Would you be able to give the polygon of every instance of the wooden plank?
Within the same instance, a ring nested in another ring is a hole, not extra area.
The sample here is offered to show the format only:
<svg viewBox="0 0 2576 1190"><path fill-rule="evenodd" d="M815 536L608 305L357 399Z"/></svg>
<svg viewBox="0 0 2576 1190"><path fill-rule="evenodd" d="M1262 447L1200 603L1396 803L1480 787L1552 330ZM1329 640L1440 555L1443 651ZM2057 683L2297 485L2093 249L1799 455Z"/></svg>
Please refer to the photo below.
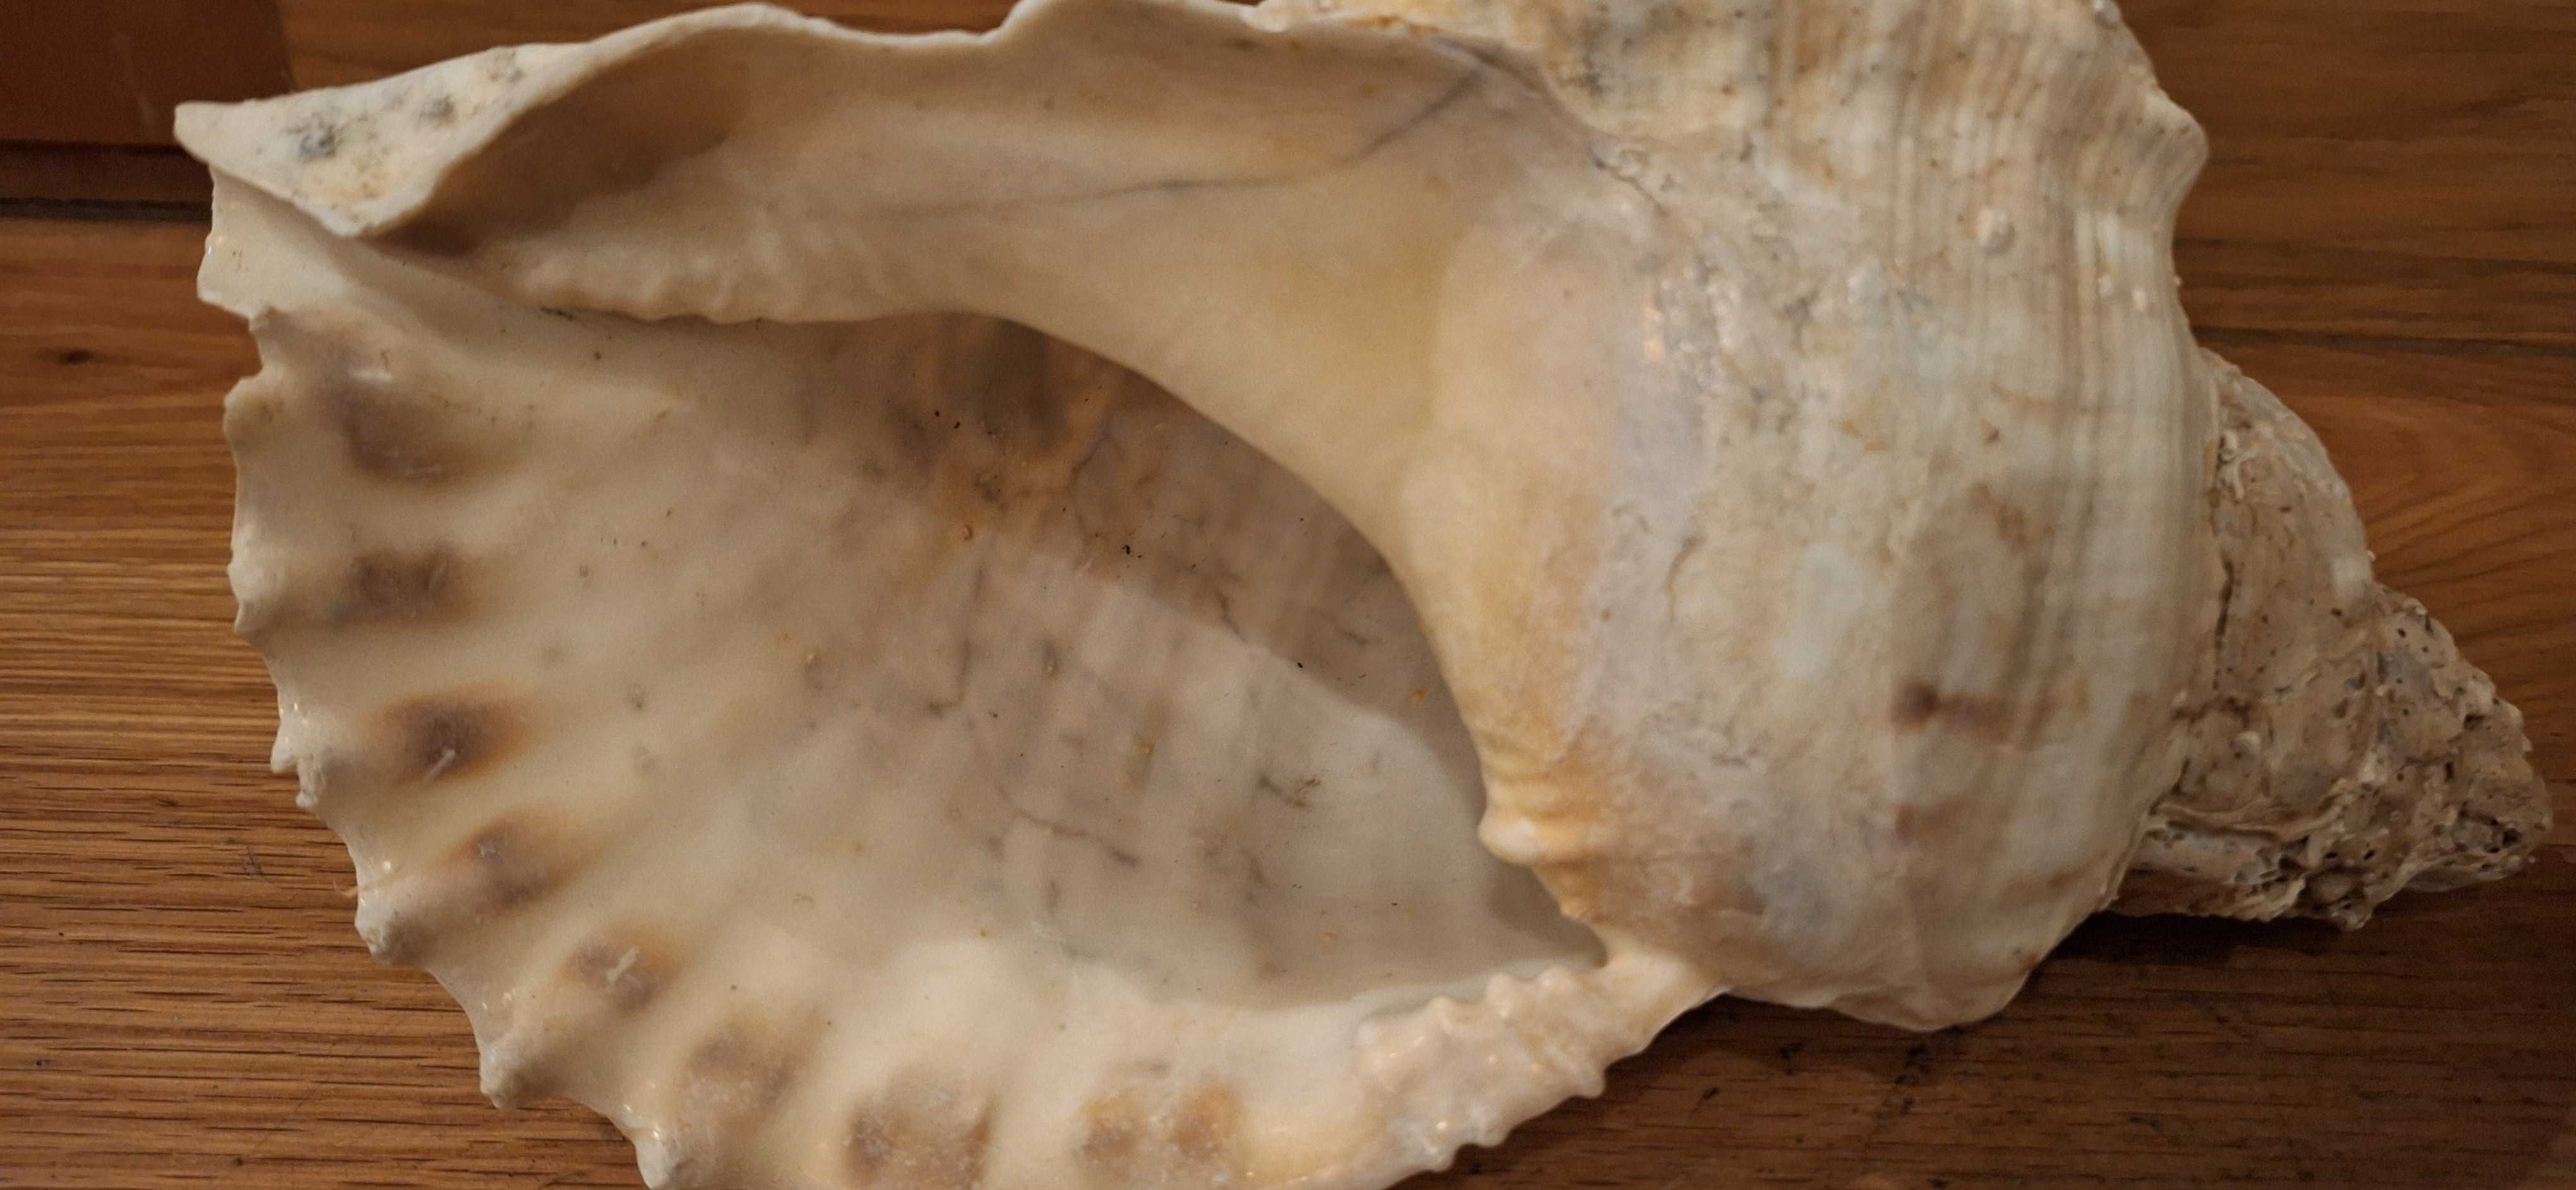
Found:
<svg viewBox="0 0 2576 1190"><path fill-rule="evenodd" d="M289 86L282 32L273 0L44 0L11 0L0 8L0 139L55 144L172 145L171 116L176 103L196 99L232 100L275 94Z"/></svg>
<svg viewBox="0 0 2576 1190"><path fill-rule="evenodd" d="M2451 899L2415 898L2352 936L2321 927L2249 927L2176 919L2099 919L2080 929L2011 1008L1985 1023L1924 1038L1773 1006L1721 1001L1682 1020L1652 1051L1615 1069L1607 1096L1536 1120L1497 1151L1467 1154L1452 1174L1415 1184L1447 1190L1589 1186L1642 1187L1824 1186L1877 1190L2019 1186L2479 1187L2568 1185L2570 1170L2536 1163L2569 1124L2576 991L2533 976L2568 962L2545 934L2576 906L2576 870L2562 859L2526 880Z"/></svg>
<svg viewBox="0 0 2576 1190"><path fill-rule="evenodd" d="M127 207L163 206L163 217L192 218L202 211L212 196L207 168L177 149L0 143L0 204L102 204Z"/></svg>
<svg viewBox="0 0 2576 1190"><path fill-rule="evenodd" d="M2326 8L2278 0L2131 0L2124 6L2171 97L2202 120L2211 140L2212 158L2184 214L2177 251L2186 306L2203 325L2238 330L2407 337L2576 350L2576 135L2576 6L2553 0L2352 0Z"/></svg>

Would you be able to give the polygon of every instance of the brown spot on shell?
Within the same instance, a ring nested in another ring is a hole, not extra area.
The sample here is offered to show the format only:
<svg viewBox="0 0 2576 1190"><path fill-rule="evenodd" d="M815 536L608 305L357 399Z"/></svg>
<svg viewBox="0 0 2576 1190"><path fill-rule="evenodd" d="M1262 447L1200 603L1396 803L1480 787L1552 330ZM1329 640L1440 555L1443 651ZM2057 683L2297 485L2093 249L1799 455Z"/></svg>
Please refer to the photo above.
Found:
<svg viewBox="0 0 2576 1190"><path fill-rule="evenodd" d="M575 952L566 965L567 974L580 986L600 994L618 1013L633 1013L648 1005L667 983L673 966L663 947L650 938L639 934L631 937L613 936L590 942Z"/></svg>
<svg viewBox="0 0 2576 1190"><path fill-rule="evenodd" d="M1080 1153L1085 1160L1100 1165L1123 1166L1133 1155L1147 1134L1146 1114L1139 1093L1123 1089L1093 1097L1082 1109L1085 1127Z"/></svg>
<svg viewBox="0 0 2576 1190"><path fill-rule="evenodd" d="M643 1009L666 986L675 967L668 945L650 929L630 928L597 935L577 949L563 964L547 993L496 1006L491 1012L502 1024L500 1039L484 1049L484 1092L500 1107L566 1092L570 1077L594 1059L601 1044L620 1045L619 1021Z"/></svg>
<svg viewBox="0 0 2576 1190"><path fill-rule="evenodd" d="M470 879L477 891L472 900L487 912L503 912L525 906L552 891L576 864L568 854L560 828L524 819L504 819L491 823L460 847L456 857L470 868Z"/></svg>
<svg viewBox="0 0 2576 1190"><path fill-rule="evenodd" d="M2011 729L2011 716L2001 700L1989 694L1946 693L1920 679L1907 681L1900 689L1891 712L1892 721L1901 731L1923 730L1937 720L1947 729L1987 740L2002 741Z"/></svg>
<svg viewBox="0 0 2576 1190"><path fill-rule="evenodd" d="M482 771L510 754L519 743L520 725L515 715L498 705L457 697L435 697L404 704L387 713L385 730L395 738L393 764L395 779L424 783L469 775Z"/></svg>
<svg viewBox="0 0 2576 1190"><path fill-rule="evenodd" d="M1095 373L1103 364L1070 356L1040 332L1004 320L951 318L927 327L924 345L939 363L926 377L896 385L903 398L882 404L884 456L897 472L919 477L941 517L976 530L947 538L947 544L983 541L1036 493L1064 492L1082 466L1101 453L1104 419L1114 406L1133 405L1131 400L1108 399L1132 377L1122 371L1117 382ZM1161 453L1141 440L1122 444L1121 465L1139 465Z"/></svg>
<svg viewBox="0 0 2576 1190"><path fill-rule="evenodd" d="M1910 681L1901 688L1893 712L1893 720L1900 729L1916 730L1926 725L1938 711L1941 704L1938 689L1922 681Z"/></svg>
<svg viewBox="0 0 2576 1190"><path fill-rule="evenodd" d="M473 452L449 431L453 413L437 407L448 403L345 378L327 384L321 397L325 408L341 433L354 466L372 477L406 483L436 483L469 469Z"/></svg>
<svg viewBox="0 0 2576 1190"><path fill-rule="evenodd" d="M1240 1098L1231 1087L1212 1083L1195 1092L1175 1113L1170 1134L1175 1152L1192 1164L1226 1167L1238 1164L1242 1147Z"/></svg>
<svg viewBox="0 0 2576 1190"><path fill-rule="evenodd" d="M1230 1175L1241 1167L1244 1146L1240 1098L1232 1086L1205 1082L1171 1099L1151 1098L1135 1087L1122 1087L1094 1096L1082 1109L1085 1128L1079 1156L1111 1185L1156 1184L1165 1181L1231 1185Z"/></svg>
<svg viewBox="0 0 2576 1190"><path fill-rule="evenodd" d="M1030 455L1050 454L1060 449L1068 431L1066 401L1051 387L1049 361L1051 342L1046 335L1016 323L994 321L983 324L985 344L963 363L973 371L956 390L965 425L1012 439Z"/></svg>
<svg viewBox="0 0 2576 1190"><path fill-rule="evenodd" d="M369 551L351 559L342 572L338 592L329 607L325 618L335 624L418 619L449 608L453 598L457 568L454 552L442 546L414 552L390 550Z"/></svg>
<svg viewBox="0 0 2576 1190"><path fill-rule="evenodd" d="M800 1051L780 1030L745 1021L735 1021L702 1043L688 1061L688 1077L695 1085L692 1098L698 1102L717 1105L727 1113L760 1113L774 1106L789 1087L801 1063Z"/></svg>
<svg viewBox="0 0 2576 1190"><path fill-rule="evenodd" d="M479 240L476 231L464 221L427 213L385 234L386 242L407 250L435 257L453 258L466 256L478 246Z"/></svg>
<svg viewBox="0 0 2576 1190"><path fill-rule="evenodd" d="M773 1184L778 1174L764 1162L761 1149L741 1143L784 1100L811 1056L812 1017L802 1013L778 1017L746 1015L735 1017L706 1038L691 1053L670 1092L677 1114L668 1127L668 1143L674 1163L673 1183L683 1185Z"/></svg>
<svg viewBox="0 0 2576 1190"><path fill-rule="evenodd" d="M351 466L371 477L398 483L435 484L472 471L496 445L493 415L446 395L402 359L397 332L340 310L304 310L291 313L270 311L253 318L251 326L271 367L241 386L227 402L225 430L238 451L262 443L282 422L318 420L339 434Z"/></svg>
<svg viewBox="0 0 2576 1190"><path fill-rule="evenodd" d="M589 859L580 836L559 822L531 817L505 817L488 823L446 854L378 895L393 897L393 909L374 928L368 940L371 952L383 962L420 966L444 940L527 906L550 894Z"/></svg>
<svg viewBox="0 0 2576 1190"><path fill-rule="evenodd" d="M2043 544L2047 535L2022 505L1997 493L1987 484L1979 483L1971 486L1967 496L1969 505L1989 520L1998 538L2019 554L2026 554Z"/></svg>
<svg viewBox="0 0 2576 1190"><path fill-rule="evenodd" d="M868 1190L968 1190L981 1184L985 1157L991 1143L990 1104L943 1090L920 1092L898 1090L854 1114L847 1144L847 1164L854 1186Z"/></svg>
<svg viewBox="0 0 2576 1190"><path fill-rule="evenodd" d="M1901 804L1893 811L1892 824L1894 832L1901 841L1914 842L1949 832L1957 826L1964 806L1960 800L1951 799L1925 804Z"/></svg>

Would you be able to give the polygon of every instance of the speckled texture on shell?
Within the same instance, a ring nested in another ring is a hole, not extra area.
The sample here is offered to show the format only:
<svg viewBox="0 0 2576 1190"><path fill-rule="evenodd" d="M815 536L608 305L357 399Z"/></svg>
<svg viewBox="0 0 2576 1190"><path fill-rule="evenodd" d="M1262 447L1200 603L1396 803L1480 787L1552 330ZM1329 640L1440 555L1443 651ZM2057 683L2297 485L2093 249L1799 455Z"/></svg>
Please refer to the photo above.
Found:
<svg viewBox="0 0 2576 1190"><path fill-rule="evenodd" d="M1726 991L1926 1028L1996 1011L2073 924L2104 906L2358 920L2385 895L2511 871L2546 821L2514 716L2415 607L2373 584L2349 502L2305 427L2191 342L2171 275L2172 218L2204 149L2105 0L1622 2L1030 0L996 33L890 39L748 6L660 21L583 46L502 49L360 87L181 113L181 139L218 173L204 293L250 321L265 364L227 406L242 482L233 583L282 699L276 759L351 848L369 946L436 973L472 1015L494 1099L569 1094L625 1128L653 1185L1375 1189L1580 1093L1689 1006Z"/></svg>
<svg viewBox="0 0 2576 1190"><path fill-rule="evenodd" d="M225 185L209 290L260 302L251 324L267 364L227 404L243 484L234 581L241 632L265 653L282 695L278 754L358 865L360 933L379 958L432 969L472 1015L495 1101L574 1095L628 1130L655 1185L1328 1185L1382 1182L1578 1091L1702 993L1673 963L1611 961L1529 878L1476 846L1476 763L1427 647L1385 563L1294 478L1127 372L1008 323L924 316L849 326L659 324L518 305L321 232L283 203Z"/></svg>
<svg viewBox="0 0 2576 1190"><path fill-rule="evenodd" d="M2524 865L2549 825L2548 803L2529 763L2521 716L2457 651L2448 633L2416 602L2371 580L2359 519L2314 434L2260 385L2212 357L2224 420L2212 492L2213 521L2229 574L2210 685L2189 708L2190 757L2174 791L2157 802L2116 907L2126 912L2179 912L2259 919L2302 914L2358 927L2378 904L2405 888L2441 890L2509 874Z"/></svg>

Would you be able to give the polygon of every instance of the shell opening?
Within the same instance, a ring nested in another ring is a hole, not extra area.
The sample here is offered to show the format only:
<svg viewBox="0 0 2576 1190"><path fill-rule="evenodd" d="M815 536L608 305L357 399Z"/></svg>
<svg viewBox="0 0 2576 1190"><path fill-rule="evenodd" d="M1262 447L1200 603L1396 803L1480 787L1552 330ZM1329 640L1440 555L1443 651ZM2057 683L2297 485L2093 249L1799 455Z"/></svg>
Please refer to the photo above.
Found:
<svg viewBox="0 0 2576 1190"><path fill-rule="evenodd" d="M280 203L235 194L223 234L279 235L375 278L388 302L275 304L255 321L268 368L234 395L229 422L243 469L244 603L281 688L311 711L283 728L319 812L347 837L365 880L360 928L381 955L434 970L473 1014L496 1099L567 1093L612 1111L673 1185L805 1162L745 1137L851 1133L852 1162L974 1161L977 1176L1067 1150L1104 1177L1203 1163L1266 1178L1429 1165L1596 1079L1670 1012L1601 1008L1602 943L1561 914L1534 877L1480 847L1478 762L1403 590L1361 534L1291 474L1131 372L1016 324L958 314L791 327L534 310L319 236ZM1472 1064L1445 1049L1527 1064L1506 1096L1469 1084ZM437 558L436 581L386 582L370 558ZM389 472L369 460L412 444L442 467ZM489 319L507 332L463 337L446 328Z"/></svg>

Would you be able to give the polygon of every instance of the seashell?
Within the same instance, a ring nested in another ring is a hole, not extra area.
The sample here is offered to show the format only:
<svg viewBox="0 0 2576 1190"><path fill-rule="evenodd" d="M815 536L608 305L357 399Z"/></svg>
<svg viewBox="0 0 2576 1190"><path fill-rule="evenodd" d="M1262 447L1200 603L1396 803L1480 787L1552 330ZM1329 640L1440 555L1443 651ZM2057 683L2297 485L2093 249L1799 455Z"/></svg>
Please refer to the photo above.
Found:
<svg viewBox="0 0 2576 1190"><path fill-rule="evenodd" d="M180 136L217 174L203 294L249 321L264 363L227 401L241 481L232 583L281 696L275 760L351 850L368 947L436 974L471 1015L494 1100L570 1095L617 1122L653 1186L1380 1188L1600 1082L1679 1012L1726 992L1927 1029L1996 1012L2059 938L2097 909L2362 919L2386 896L2509 873L2546 827L2518 718L2418 606L2374 583L2357 517L2313 435L2258 385L2195 348L2173 291L2172 220L2204 149L2106 0L1646 3L1635 0L1029 0L992 34L874 37L756 5L692 13L584 44L496 50L358 87L180 113Z"/></svg>

